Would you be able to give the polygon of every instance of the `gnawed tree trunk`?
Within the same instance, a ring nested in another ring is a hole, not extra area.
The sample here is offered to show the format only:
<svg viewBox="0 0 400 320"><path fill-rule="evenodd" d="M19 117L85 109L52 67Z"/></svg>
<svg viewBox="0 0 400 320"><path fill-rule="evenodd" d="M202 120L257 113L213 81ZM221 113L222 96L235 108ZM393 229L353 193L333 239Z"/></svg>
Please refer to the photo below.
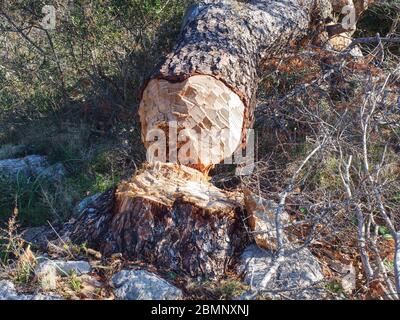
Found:
<svg viewBox="0 0 400 320"><path fill-rule="evenodd" d="M260 63L265 59L286 49L308 34L312 23L328 17L332 11L329 0L283 0L279 1L269 0L257 0L246 3L235 1L209 1L191 8L186 15L181 35L174 49L154 71L143 92L139 111L142 128L142 138L148 148L157 129L165 131L168 138L172 122L177 122L177 131L192 129L190 133L185 134L186 142L190 143L193 153L191 158L185 161L179 161L179 145L167 154L175 161L178 151L178 162L206 171L213 164L218 163L232 154L246 138L246 130L252 126L256 92L258 88ZM201 147L199 141L211 141L222 144L220 150L210 150L203 153L207 155L203 157L199 149L209 147L207 143Z"/></svg>
<svg viewBox="0 0 400 320"><path fill-rule="evenodd" d="M230 156L246 139L246 131L252 126L255 97L259 79L258 68L263 60L292 46L313 30L315 26L330 15L332 9L329 0L254 0L246 3L235 1L211 1L192 7L186 16L180 37L174 49L154 71L143 89L139 111L142 128L142 136L147 149L152 152L153 130L165 132L167 147L164 151L169 158L163 161L177 162L145 165L139 173L129 181L123 182L114 190L107 191L75 221L65 225L63 233L76 242L86 242L89 246L100 250L104 254L121 253L131 259L140 260L194 276L221 276L234 258L249 241L248 228L255 231L260 224L252 219L247 219L241 192L230 193L219 189L207 182L207 170L213 165ZM219 150L210 150L209 156L202 157L198 144L200 140L213 141L220 146ZM192 159L187 163L180 162L179 153L187 142L192 145ZM174 144L173 140L187 129L193 129ZM273 239L259 239L260 242L274 244ZM171 121L175 130L171 135Z"/></svg>
<svg viewBox="0 0 400 320"><path fill-rule="evenodd" d="M97 199L77 220L64 226L63 234L71 238L72 242L85 243L90 247L99 249L104 255L121 253L128 258L145 261L164 268L186 273L192 276L204 276L211 277L223 274L234 258L248 242L248 238L243 221L244 215L241 205L242 201L240 193L232 193L220 190L205 180L202 173L194 169L174 164L146 165L132 180L123 183L115 190L110 190Z"/></svg>

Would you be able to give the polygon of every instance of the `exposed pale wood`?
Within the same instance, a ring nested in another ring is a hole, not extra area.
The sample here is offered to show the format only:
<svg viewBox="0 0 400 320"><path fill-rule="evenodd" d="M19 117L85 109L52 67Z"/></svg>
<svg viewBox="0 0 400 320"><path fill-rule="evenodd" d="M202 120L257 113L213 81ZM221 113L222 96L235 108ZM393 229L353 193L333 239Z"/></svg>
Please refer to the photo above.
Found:
<svg viewBox="0 0 400 320"><path fill-rule="evenodd" d="M325 35L321 36L326 38L326 42L328 49L332 49L340 52L345 50L351 45L353 40L352 37L356 29L356 24L360 18L363 12L371 5L376 1L374 0L331 0L333 12L334 12L337 18L335 18L334 22L328 23L325 28L326 30ZM349 8L353 8L354 12L354 25L349 29L344 28L343 22L344 21L344 14L349 14ZM361 50L359 48L357 51L353 50L355 55L362 56ZM343 9L347 8L346 10Z"/></svg>
<svg viewBox="0 0 400 320"><path fill-rule="evenodd" d="M256 195L248 189L244 189L244 201L246 212L246 225L248 226L253 238L259 247L269 250L277 250L275 214L278 206L278 204L271 200L266 200L261 197ZM290 221L289 216L286 212L282 212L282 223L286 224ZM286 236L283 235L285 241L287 241Z"/></svg>
<svg viewBox="0 0 400 320"><path fill-rule="evenodd" d="M342 33L335 35L329 39L329 45L335 50L339 52L343 51L349 47L349 46L352 42L352 38L350 34L350 33L345 32L343 33Z"/></svg>
<svg viewBox="0 0 400 320"><path fill-rule="evenodd" d="M350 6L354 8L355 10L355 15L356 21L358 21L364 11L375 2L377 1L375 0L330 0L330 1L332 5L332 9L336 16L342 14L343 10L346 6Z"/></svg>
<svg viewBox="0 0 400 320"><path fill-rule="evenodd" d="M211 165L220 163L226 157L231 156L241 143L241 136L245 106L239 97L222 82L211 76L197 75L177 83L172 83L165 80L154 79L150 81L142 97L139 112L142 128L142 135L146 148L151 144L148 139L152 141L153 137L148 133L155 129L162 129L165 133L165 141L168 151L165 155L167 160L173 163L181 163L194 166L200 170L208 169ZM185 150L192 152L190 157L186 157ZM169 152L176 152L170 158ZM170 140L174 138L178 143ZM181 148L186 144L186 149ZM153 150L149 150L150 155Z"/></svg>
<svg viewBox="0 0 400 320"><path fill-rule="evenodd" d="M209 214L220 215L218 214L230 215L234 215L234 211L242 201L242 196L236 193L232 193L219 189L206 180L208 180L203 174L196 170L188 167L175 164L159 163L145 165L141 172L134 177L130 181L126 181L120 184L116 192L117 202L119 202L119 207L118 211L124 211L125 203L130 198L143 198L155 203L168 207L172 207L177 199L197 207L203 210Z"/></svg>

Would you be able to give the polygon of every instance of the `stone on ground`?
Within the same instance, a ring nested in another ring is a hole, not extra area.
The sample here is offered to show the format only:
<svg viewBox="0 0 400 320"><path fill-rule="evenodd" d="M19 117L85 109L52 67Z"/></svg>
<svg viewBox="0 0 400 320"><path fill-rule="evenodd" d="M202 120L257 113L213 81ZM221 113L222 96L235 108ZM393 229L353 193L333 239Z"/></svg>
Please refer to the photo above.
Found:
<svg viewBox="0 0 400 320"><path fill-rule="evenodd" d="M9 300L16 296L17 295L16 290L14 285L11 281L5 280L1 280L0 283L0 300Z"/></svg>
<svg viewBox="0 0 400 320"><path fill-rule="evenodd" d="M39 176L58 181L62 179L66 175L66 171L63 165L59 163L54 165L50 165L47 161L46 157L38 155L30 155L23 158L0 160L0 175L10 179L16 179L18 176L33 177Z"/></svg>
<svg viewBox="0 0 400 320"><path fill-rule="evenodd" d="M64 277L69 275L74 274L78 276L89 273L91 271L91 267L89 263L85 261L72 261L50 260L46 260L38 264L36 268L35 273L38 280L41 286L42 290L47 291L55 290L57 287L57 280L58 276Z"/></svg>
<svg viewBox="0 0 400 320"><path fill-rule="evenodd" d="M182 298L182 291L158 276L145 270L124 270L112 276L112 283L115 289L114 293L115 293L117 299L122 300L176 300Z"/></svg>
<svg viewBox="0 0 400 320"><path fill-rule="evenodd" d="M317 260L306 247L301 250L286 258L279 268L266 289L260 286L263 279L268 271L271 264L273 255L272 251L264 250L255 245L250 245L244 252L241 257L238 271L244 274L244 281L248 284L252 286L253 290L258 290L262 293L273 294L277 294L277 297L282 297L282 294L288 297L298 299L317 299L322 298L324 290L322 289L321 283L324 279L321 268Z"/></svg>
<svg viewBox="0 0 400 320"><path fill-rule="evenodd" d="M33 294L18 294L14 285L11 281L7 280L1 280L0 283L0 300L62 300L64 299L60 296L56 294L45 294L41 293Z"/></svg>
<svg viewBox="0 0 400 320"><path fill-rule="evenodd" d="M90 273L91 269L90 264L86 261L73 261L51 260L45 260L39 264L39 265L36 269L36 273L47 272L45 271L51 270L52 273L54 269L57 275L62 276L68 276L72 274L79 276L85 274Z"/></svg>
<svg viewBox="0 0 400 320"><path fill-rule="evenodd" d="M101 197L101 193L98 193L91 196L89 196L80 201L74 208L73 211L73 216L78 217L82 214L85 209L86 209L99 198L100 195Z"/></svg>

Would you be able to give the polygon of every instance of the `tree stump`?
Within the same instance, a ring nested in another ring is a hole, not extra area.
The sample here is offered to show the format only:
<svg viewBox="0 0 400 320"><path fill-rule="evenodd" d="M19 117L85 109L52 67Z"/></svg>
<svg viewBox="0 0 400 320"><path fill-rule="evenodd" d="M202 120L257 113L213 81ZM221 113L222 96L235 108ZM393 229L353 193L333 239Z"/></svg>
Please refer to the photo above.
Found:
<svg viewBox="0 0 400 320"><path fill-rule="evenodd" d="M69 236L74 243L86 243L89 247L100 250L105 256L121 252L126 258L143 261L165 269L169 269L179 273L183 272L193 277L217 277L224 274L236 257L249 242L249 238L244 221L243 199L240 192L228 192L220 190L208 182L203 174L195 169L175 164L146 164L135 177L106 192L93 204L86 209L77 220L65 226L63 234Z"/></svg>

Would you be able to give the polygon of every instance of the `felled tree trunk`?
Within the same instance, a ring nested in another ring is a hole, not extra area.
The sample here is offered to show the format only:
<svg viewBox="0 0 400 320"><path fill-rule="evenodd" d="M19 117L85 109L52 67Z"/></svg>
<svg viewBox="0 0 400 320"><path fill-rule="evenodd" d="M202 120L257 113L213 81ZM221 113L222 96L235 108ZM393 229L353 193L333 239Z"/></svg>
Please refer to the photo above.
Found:
<svg viewBox="0 0 400 320"><path fill-rule="evenodd" d="M230 1L209 1L195 6L189 9L183 24L181 35L174 49L154 71L143 91L139 111L142 128L142 138L147 148L151 147L156 132L162 130L168 138L172 126L178 132L183 131L180 141L184 141L191 145L192 156L185 160L179 146L168 140L169 150L164 160L181 163L205 171L212 165L232 156L234 152L246 139L246 131L252 126L256 92L258 88L260 64L264 59L283 51L308 34L313 23L329 16L331 12L330 0L257 0L242 2ZM219 144L221 148L208 148Z"/></svg>
<svg viewBox="0 0 400 320"><path fill-rule="evenodd" d="M277 54L309 33L314 23L330 15L331 9L329 0L256 0L245 2L231 1L207 1L191 8L186 15L181 34L174 49L153 72L142 93L139 112L145 146L151 151L154 140L160 141L160 132L165 133L167 146L165 150L158 149L154 157L169 156L162 163L145 165L136 176L104 194L76 220L65 226L63 232L76 242L83 242L107 255L120 252L130 259L140 260L194 276L220 276L250 239L245 229L261 225L246 217L242 194L238 192L232 193L220 190L207 181L207 171L209 167L230 156L246 139L246 131L252 126L256 92L259 79L258 70L261 62L269 56ZM218 144L221 148L212 149L208 155L202 155L198 142L204 140ZM186 164L181 159L182 149L189 142L194 153ZM179 135L190 128L183 138ZM274 243L260 238L264 243Z"/></svg>

